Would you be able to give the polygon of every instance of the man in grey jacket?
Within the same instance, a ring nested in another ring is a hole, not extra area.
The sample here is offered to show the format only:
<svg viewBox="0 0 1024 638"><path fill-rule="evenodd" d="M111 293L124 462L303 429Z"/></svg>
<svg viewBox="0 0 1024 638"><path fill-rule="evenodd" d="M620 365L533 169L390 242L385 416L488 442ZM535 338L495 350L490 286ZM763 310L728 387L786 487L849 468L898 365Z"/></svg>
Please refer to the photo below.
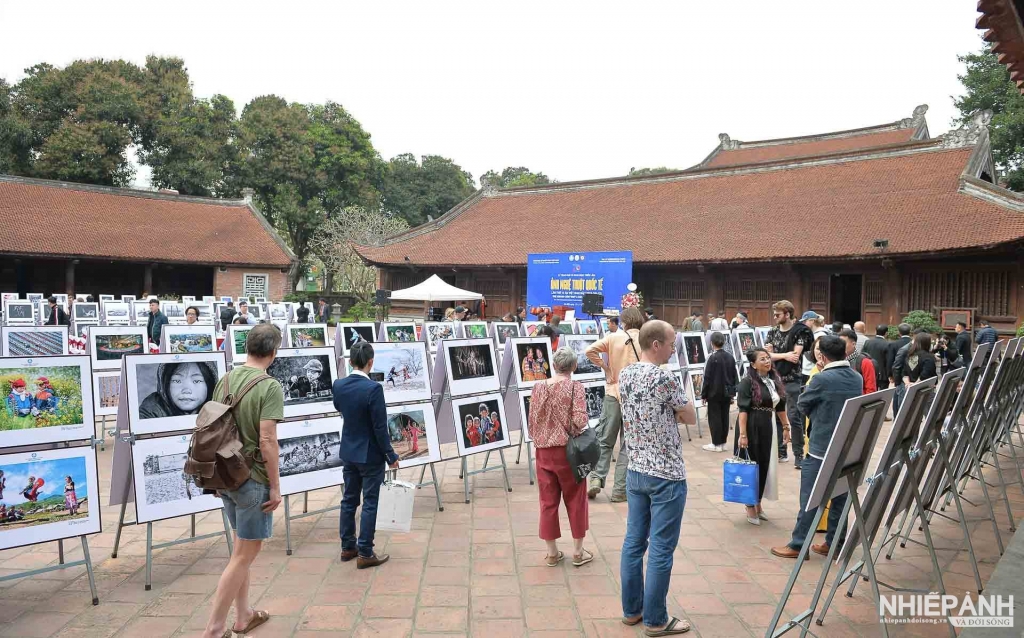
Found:
<svg viewBox="0 0 1024 638"><path fill-rule="evenodd" d="M814 376L804 388L798 400L800 411L807 416L810 422L809 453L801 465L800 506L791 539L787 545L770 549L773 555L786 558L796 558L808 534L814 532L811 528L815 512L805 509L833 433L846 400L862 395L863 389L863 379L850 365L846 358L846 344L839 336L829 335L820 338L818 348L825 363L823 370ZM845 509L846 494L831 498L825 542L810 547L816 554L827 555L840 521L840 516Z"/></svg>

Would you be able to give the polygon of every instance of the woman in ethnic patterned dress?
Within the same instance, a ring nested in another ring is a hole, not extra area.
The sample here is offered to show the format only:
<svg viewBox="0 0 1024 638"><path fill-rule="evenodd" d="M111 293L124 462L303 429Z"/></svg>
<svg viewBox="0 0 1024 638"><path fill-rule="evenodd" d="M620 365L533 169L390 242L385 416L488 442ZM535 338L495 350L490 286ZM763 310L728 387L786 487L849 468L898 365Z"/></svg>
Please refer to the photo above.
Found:
<svg viewBox="0 0 1024 638"><path fill-rule="evenodd" d="M64 493L65 497L65 505L68 511L72 515L76 515L79 505L75 489L75 484L71 476L69 474L65 479Z"/></svg>

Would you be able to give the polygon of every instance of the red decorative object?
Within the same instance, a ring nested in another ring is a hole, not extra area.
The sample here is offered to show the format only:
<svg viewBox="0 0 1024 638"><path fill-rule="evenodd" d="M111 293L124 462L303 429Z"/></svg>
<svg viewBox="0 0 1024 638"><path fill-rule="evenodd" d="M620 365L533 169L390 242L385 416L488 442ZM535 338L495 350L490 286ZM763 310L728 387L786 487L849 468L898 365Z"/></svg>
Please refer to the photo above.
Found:
<svg viewBox="0 0 1024 638"><path fill-rule="evenodd" d="M634 307L639 308L643 306L643 297L641 291L635 291L633 292L629 292L622 296L621 301L621 307L623 308Z"/></svg>

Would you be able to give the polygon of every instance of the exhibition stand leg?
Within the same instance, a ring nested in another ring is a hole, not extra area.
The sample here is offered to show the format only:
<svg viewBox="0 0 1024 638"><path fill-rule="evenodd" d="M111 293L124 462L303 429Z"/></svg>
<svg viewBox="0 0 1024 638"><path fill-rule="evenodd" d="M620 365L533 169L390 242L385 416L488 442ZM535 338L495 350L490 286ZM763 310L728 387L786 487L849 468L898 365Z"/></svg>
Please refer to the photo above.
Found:
<svg viewBox="0 0 1024 638"><path fill-rule="evenodd" d="M291 556L293 552L291 540L291 521L313 516L332 511L341 510L340 504L308 512L308 492L303 492L304 500L303 513L292 516L290 513L290 495L285 495L283 499L286 540L286 555ZM343 485L340 489L344 490Z"/></svg>
<svg viewBox="0 0 1024 638"><path fill-rule="evenodd" d="M521 438L518 447L516 462L519 465L524 446L525 446L527 454L529 479L529 485L535 485L535 472L532 451L532 441L528 441L525 436L521 434Z"/></svg>
<svg viewBox="0 0 1024 638"><path fill-rule="evenodd" d="M503 473L505 486L508 492L512 491L508 476L506 463L503 452L504 448L498 449L498 451L501 462L497 465L488 467L489 457L490 452L485 456L484 467L476 470L469 470L467 461L468 457L462 457L460 478L462 478L464 483L464 495L466 504L470 503L470 479L472 476L500 469Z"/></svg>
<svg viewBox="0 0 1024 638"><path fill-rule="evenodd" d="M63 543L59 540L59 550L60 556L58 564L42 568L0 576L0 582L28 577L45 573L57 570L80 566L85 566L89 582L93 605L98 605L99 601L87 538L85 535L79 537L82 545L83 557L81 560L65 563L63 556Z"/></svg>
<svg viewBox="0 0 1024 638"><path fill-rule="evenodd" d="M424 465L421 470L421 475L419 481L416 485L417 489L432 485L434 488L438 511L444 512L444 506L441 498L440 489L433 461L430 463ZM432 477L432 480L428 482L423 481L427 465L429 465Z"/></svg>
<svg viewBox="0 0 1024 638"><path fill-rule="evenodd" d="M194 519L193 515L193 525L190 537L166 542L154 545L152 536L153 532L153 522L147 522L147 534L145 578L145 590L149 592L152 588L152 552L156 550L219 536L222 532L214 532L199 536L195 536ZM229 554L233 553L233 541L229 522L224 511L220 509L224 529L223 533L226 538Z"/></svg>

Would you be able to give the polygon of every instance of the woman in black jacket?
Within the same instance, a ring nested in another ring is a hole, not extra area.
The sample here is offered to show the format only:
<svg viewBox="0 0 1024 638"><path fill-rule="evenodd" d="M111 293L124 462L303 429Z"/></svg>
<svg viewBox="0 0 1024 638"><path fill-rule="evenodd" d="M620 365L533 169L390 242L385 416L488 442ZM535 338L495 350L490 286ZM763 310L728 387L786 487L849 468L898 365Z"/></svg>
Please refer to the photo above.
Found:
<svg viewBox="0 0 1024 638"><path fill-rule="evenodd" d="M735 394L738 380L736 362L732 355L723 349L726 339L722 332L714 332L711 336L713 351L706 363L701 396L707 407L707 416L712 442L701 447L707 452L723 452L727 443L729 426L728 421L729 407Z"/></svg>
<svg viewBox="0 0 1024 638"><path fill-rule="evenodd" d="M760 505L766 489L770 487L768 499L777 499L776 475L778 459L776 451L779 447L773 417L777 417L783 425L783 444L788 446L790 439L790 426L787 415L785 385L773 368L770 354L764 348L756 348L745 353L750 364L747 373L739 383L737 392L738 424L734 450L737 455L745 448L750 459L758 464L759 475L758 496L757 502L746 505L747 522L760 526L760 520L767 520Z"/></svg>

